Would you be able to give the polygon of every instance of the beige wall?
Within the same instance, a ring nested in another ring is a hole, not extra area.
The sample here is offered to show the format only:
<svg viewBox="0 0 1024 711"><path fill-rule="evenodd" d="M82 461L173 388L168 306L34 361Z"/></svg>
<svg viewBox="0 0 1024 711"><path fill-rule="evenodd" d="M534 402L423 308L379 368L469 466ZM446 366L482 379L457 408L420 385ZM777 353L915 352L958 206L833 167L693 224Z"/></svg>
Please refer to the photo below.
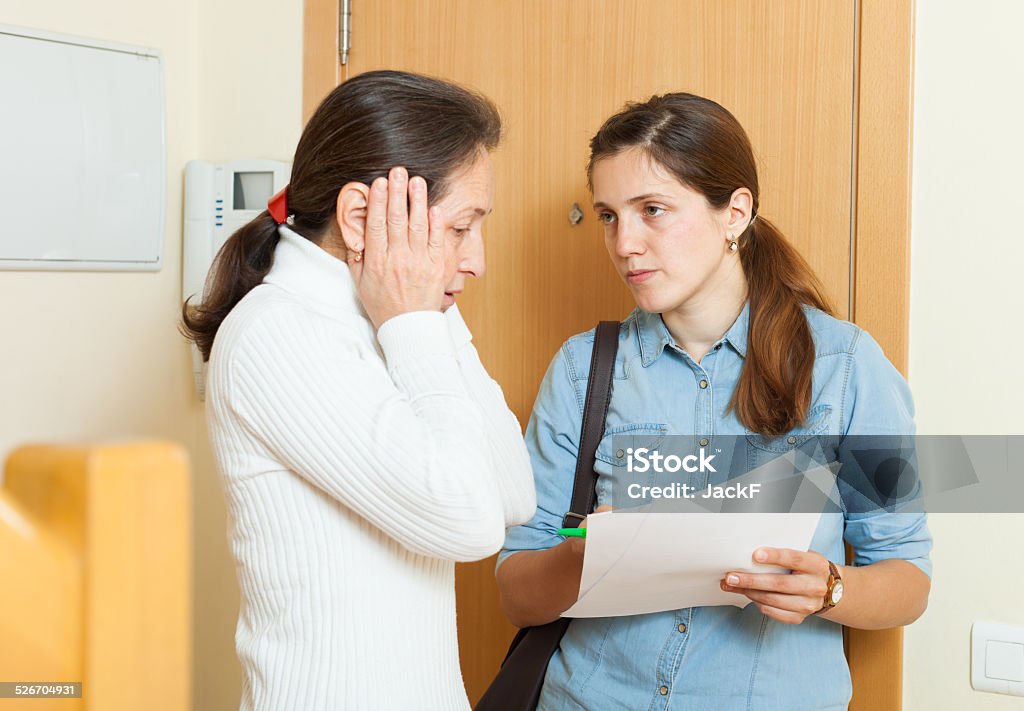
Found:
<svg viewBox="0 0 1024 711"><path fill-rule="evenodd" d="M919 431L939 434L1024 434L1024 371L1019 364L1024 338L1020 325L1024 308L1021 267L1024 261L1024 201L1021 196L1024 144L1019 125L1024 111L1024 59L1019 49L1019 30L1024 24L1024 4L1002 0L917 0L910 354L909 378L917 404ZM932 515L934 576L929 611L905 633L905 708L909 711L929 709L1021 709L1024 699L973 691L970 687L970 626L977 619L1024 625L1020 591L1024 583L1020 549L1024 534L1024 515Z"/></svg>
<svg viewBox="0 0 1024 711"><path fill-rule="evenodd" d="M187 348L175 329L180 305L182 180L184 164L195 157L219 161L253 156L290 160L301 126L301 1L260 0L91 0L0 0L0 22L157 48L164 52L167 108L167 217L163 268L157 273L0 272L0 303L4 304L4 351L0 377L0 458L20 442L128 436L161 436L184 443L193 457L195 506L194 691L197 711L237 708L241 677L232 642L239 598L234 567L227 545L224 503L206 435L201 404L193 397Z"/></svg>
<svg viewBox="0 0 1024 711"><path fill-rule="evenodd" d="M199 0L199 149L195 156L216 161L255 157L291 161L302 126L302 0ZM196 711L215 711L238 707L242 674L234 650L234 631L238 608L238 589L233 558L226 542L227 525L222 490L208 442L200 403L192 398L187 419L193 427L193 453L197 464L195 506L197 542L195 620L196 656ZM242 13L249 19L238 21Z"/></svg>

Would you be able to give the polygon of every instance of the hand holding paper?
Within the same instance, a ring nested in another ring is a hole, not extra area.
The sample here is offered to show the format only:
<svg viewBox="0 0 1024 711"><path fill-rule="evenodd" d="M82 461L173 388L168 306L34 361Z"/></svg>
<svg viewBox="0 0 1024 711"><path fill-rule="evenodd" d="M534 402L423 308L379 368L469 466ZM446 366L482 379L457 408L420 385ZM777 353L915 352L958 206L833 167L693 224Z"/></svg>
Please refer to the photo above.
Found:
<svg viewBox="0 0 1024 711"><path fill-rule="evenodd" d="M754 552L755 561L778 565L793 571L790 575L782 576L731 572L721 584L723 591L741 593L756 603L764 614L784 623L799 624L808 616L820 610L828 588L829 562L823 555L813 551L801 551L789 549L761 548Z"/></svg>
<svg viewBox="0 0 1024 711"><path fill-rule="evenodd" d="M822 514L766 513L720 514L705 513L609 512L592 514L588 519L588 529L579 597L576 603L562 614L566 617L596 617L641 614L695 606L718 605L746 606L752 601L744 595L722 589L719 582L730 572L778 574L788 572L782 568L754 563L751 559L753 550L766 546L807 551Z"/></svg>

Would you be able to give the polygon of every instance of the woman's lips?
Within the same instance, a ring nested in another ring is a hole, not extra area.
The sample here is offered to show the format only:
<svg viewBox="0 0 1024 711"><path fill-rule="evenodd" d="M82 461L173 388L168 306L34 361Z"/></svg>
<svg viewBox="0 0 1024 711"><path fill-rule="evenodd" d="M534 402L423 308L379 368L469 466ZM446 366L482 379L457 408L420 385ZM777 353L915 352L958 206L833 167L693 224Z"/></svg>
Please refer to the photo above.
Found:
<svg viewBox="0 0 1024 711"><path fill-rule="evenodd" d="M457 291L447 291L444 293L444 297L443 301L446 306L449 306L455 303L456 296L461 293L461 290Z"/></svg>
<svg viewBox="0 0 1024 711"><path fill-rule="evenodd" d="M645 282L656 274L657 270L649 270L642 269L638 270L630 270L627 274L627 279L630 284L639 284Z"/></svg>

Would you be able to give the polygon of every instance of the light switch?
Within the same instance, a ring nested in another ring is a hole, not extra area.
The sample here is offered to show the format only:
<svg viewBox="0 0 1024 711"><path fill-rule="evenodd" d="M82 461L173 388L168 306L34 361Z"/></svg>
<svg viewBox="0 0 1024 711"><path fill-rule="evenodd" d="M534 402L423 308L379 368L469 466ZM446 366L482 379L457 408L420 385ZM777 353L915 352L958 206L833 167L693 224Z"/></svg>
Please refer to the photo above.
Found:
<svg viewBox="0 0 1024 711"><path fill-rule="evenodd" d="M971 656L971 685L976 690L1024 697L1024 627L981 621L976 621L972 627Z"/></svg>
<svg viewBox="0 0 1024 711"><path fill-rule="evenodd" d="M989 640L986 645L986 655L985 674L988 678L1019 682L1024 681L1024 644Z"/></svg>

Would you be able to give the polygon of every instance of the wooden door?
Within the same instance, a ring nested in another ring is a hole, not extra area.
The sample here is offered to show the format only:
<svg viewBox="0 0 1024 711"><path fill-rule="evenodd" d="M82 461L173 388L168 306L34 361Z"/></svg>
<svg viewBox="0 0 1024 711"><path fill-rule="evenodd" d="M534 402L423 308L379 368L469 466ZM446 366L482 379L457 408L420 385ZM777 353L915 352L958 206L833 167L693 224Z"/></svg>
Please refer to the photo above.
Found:
<svg viewBox="0 0 1024 711"><path fill-rule="evenodd" d="M728 108L747 130L759 159L762 213L777 224L812 264L843 317L854 317L854 241L858 194L857 159L863 128L858 107L858 31L863 9L856 0L649 0L634 2L583 0L534 0L482 2L478 0L379 0L354 3L351 50L345 67L337 64L337 6L333 0L306 0L306 114L337 81L374 68L403 69L436 75L479 88L501 107L507 137L495 156L496 192L494 213L486 225L488 276L469 287L459 302L484 362L503 388L509 404L525 426L539 382L558 347L568 336L592 327L599 319L622 318L634 307L630 295L611 267L591 205L584 172L590 136L625 102L668 91L688 91L712 98ZM470 698L474 703L494 675L514 630L499 611L492 560L458 568L459 634L463 671ZM898 687L899 664L895 673L879 669L869 686ZM872 701L871 709L898 708L898 694L886 692ZM567 217L575 204L585 212L582 223L574 227ZM886 640L889 658L900 640Z"/></svg>

